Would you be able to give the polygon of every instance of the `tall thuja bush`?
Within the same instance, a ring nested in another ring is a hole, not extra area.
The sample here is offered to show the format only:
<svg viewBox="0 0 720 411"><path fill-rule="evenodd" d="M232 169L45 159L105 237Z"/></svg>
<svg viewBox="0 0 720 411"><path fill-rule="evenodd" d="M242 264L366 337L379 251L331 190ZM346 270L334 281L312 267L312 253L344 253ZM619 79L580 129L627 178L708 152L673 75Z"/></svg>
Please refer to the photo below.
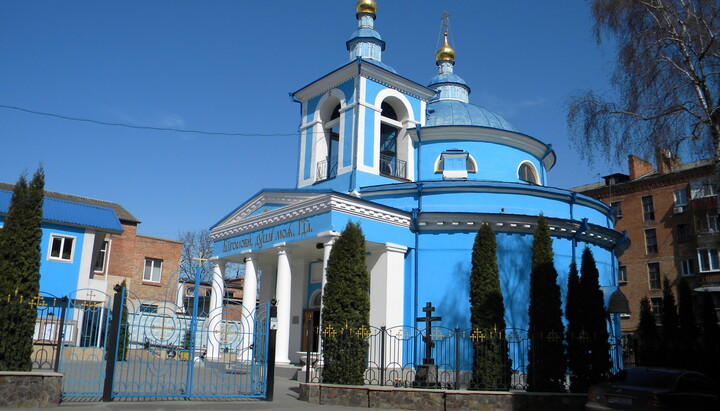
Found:
<svg viewBox="0 0 720 411"><path fill-rule="evenodd" d="M585 331L585 326L581 312L582 306L582 297L580 289L580 280L576 262L572 260L569 271L565 314L568 325L566 337L567 345L567 350L568 368L570 372L570 391L575 393L580 392L587 392L588 384L588 379L589 359L587 355L587 335Z"/></svg>
<svg viewBox="0 0 720 411"><path fill-rule="evenodd" d="M0 318L0 370L21 371L30 371L32 367L31 363L33 336L37 313L37 300L39 293L42 209L44 190L44 170L39 168L28 185L25 176L21 176L14 189L9 208L0 237L0 295L5 301Z"/></svg>
<svg viewBox="0 0 720 411"><path fill-rule="evenodd" d="M118 341L117 361L127 361L130 339L128 319L128 305L126 280L122 280L121 286L123 290L124 298L121 315L121 323Z"/></svg>
<svg viewBox="0 0 720 411"><path fill-rule="evenodd" d="M662 324L662 336L663 350L667 355L663 356L663 365L676 367L685 366L680 361L681 350L680 343L680 326L676 302L669 280L666 276L663 281L663 294L661 310Z"/></svg>
<svg viewBox="0 0 720 411"><path fill-rule="evenodd" d="M680 353L681 357L680 361L685 367L698 370L703 360L700 354L699 345L699 331L693 306L692 296L692 292L688 283L685 279L681 279L678 289L678 312L680 332Z"/></svg>
<svg viewBox="0 0 720 411"><path fill-rule="evenodd" d="M648 366L658 365L658 356L660 352L659 347L659 337L655 317L652 311L650 301L646 295L640 302L640 316L637 331L638 348L636 356L636 361L637 365Z"/></svg>
<svg viewBox="0 0 720 411"><path fill-rule="evenodd" d="M554 266L553 259L552 243L549 227L545 219L541 214L534 235L532 249L532 264L531 268L529 316L530 348L528 354L529 363L528 368L528 391L561 392L565 390L564 384L566 365L563 342L564 329L562 321L562 315L560 289L557 283L557 272Z"/></svg>
<svg viewBox="0 0 720 411"><path fill-rule="evenodd" d="M470 278L470 289L471 323L474 335L473 342L474 353L473 360L473 382L471 386L478 389L508 389L511 365L508 356L508 345L504 336L505 328L503 295L501 291L496 251L497 247L495 236L490 226L485 222L476 235L472 253L472 266Z"/></svg>
<svg viewBox="0 0 720 411"><path fill-rule="evenodd" d="M604 296L599 284L599 274L594 257L590 249L586 247L583 251L581 265L581 271L580 286L582 306L581 311L586 332L590 338L587 345L589 362L588 378L587 382L588 386L607 380L610 374L611 364L607 315L604 304Z"/></svg>
<svg viewBox="0 0 720 411"><path fill-rule="evenodd" d="M323 330L323 355L324 361L323 382L329 383L359 385L363 384L368 348L365 332L369 331L369 312L370 308L369 291L370 282L366 266L365 239L359 224L350 222L345 228L335 243L329 256L327 268L327 281L324 288L322 316Z"/></svg>

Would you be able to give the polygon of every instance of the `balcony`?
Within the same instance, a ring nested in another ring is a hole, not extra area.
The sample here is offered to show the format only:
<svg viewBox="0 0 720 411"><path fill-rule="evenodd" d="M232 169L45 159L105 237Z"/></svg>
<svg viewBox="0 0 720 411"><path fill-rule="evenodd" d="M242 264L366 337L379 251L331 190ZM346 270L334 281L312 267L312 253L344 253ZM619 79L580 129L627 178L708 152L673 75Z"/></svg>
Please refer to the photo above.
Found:
<svg viewBox="0 0 720 411"><path fill-rule="evenodd" d="M338 156L333 156L321 161L317 163L316 178L315 182L323 181L337 176L338 160Z"/></svg>
<svg viewBox="0 0 720 411"><path fill-rule="evenodd" d="M397 157L380 154L380 174L386 176L392 177L400 179L406 179L406 161L395 158Z"/></svg>

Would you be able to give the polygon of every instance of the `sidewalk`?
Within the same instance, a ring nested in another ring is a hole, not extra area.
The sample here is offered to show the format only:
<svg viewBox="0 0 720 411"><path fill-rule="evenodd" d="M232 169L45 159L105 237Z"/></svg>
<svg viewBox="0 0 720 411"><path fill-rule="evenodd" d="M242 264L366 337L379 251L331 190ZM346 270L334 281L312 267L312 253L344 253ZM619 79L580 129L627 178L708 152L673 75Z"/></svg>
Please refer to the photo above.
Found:
<svg viewBox="0 0 720 411"><path fill-rule="evenodd" d="M320 410L324 411L339 410L360 410L360 408L316 405L299 400L299 382L282 376L275 376L274 401L270 402L252 399L239 399L234 401L216 400L200 400L185 401L181 400L165 401L125 401L103 402L62 402L58 408L0 408L1 411L20 410L43 410L48 411L56 410L60 411L77 410L85 411L100 410L164 411L171 410L287 410L291 409L306 410Z"/></svg>

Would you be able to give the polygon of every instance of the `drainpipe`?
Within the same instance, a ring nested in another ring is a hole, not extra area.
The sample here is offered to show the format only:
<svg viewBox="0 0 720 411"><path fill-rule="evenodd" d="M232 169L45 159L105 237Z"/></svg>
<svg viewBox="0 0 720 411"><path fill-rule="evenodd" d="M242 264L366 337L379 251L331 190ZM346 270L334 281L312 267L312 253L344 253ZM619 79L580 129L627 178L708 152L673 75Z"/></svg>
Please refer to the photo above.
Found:
<svg viewBox="0 0 720 411"><path fill-rule="evenodd" d="M303 118L302 111L303 107L302 102L295 97L293 93L289 93L292 102L299 103L300 105L300 123L298 126L298 130L301 137L297 142L297 153L302 153L302 130L300 130L303 123ZM301 164L303 162L307 159L304 158L302 159L298 158L299 162L298 163L298 173L297 177L296 186L297 188L299 186L299 182L303 179ZM312 158L312 155L309 157Z"/></svg>
<svg viewBox="0 0 720 411"><path fill-rule="evenodd" d="M416 124L416 128L418 143L415 180L416 184L418 200L418 207L413 210L413 218L415 247L414 262L414 288L413 319L419 318L418 310L419 286L418 287L419 271L419 216L422 211L422 194L423 184L419 181L420 175L421 151L422 146L421 141L421 128L419 124ZM414 325L417 326L416 320L415 321Z"/></svg>
<svg viewBox="0 0 720 411"><path fill-rule="evenodd" d="M357 80L355 86L355 94L354 98L355 102L354 129L353 138L352 140L353 144L352 163L352 167L350 179L350 186L348 192L353 192L356 187L356 178L358 158L359 156L358 150L359 128L360 98L361 65L361 57L356 57L357 67Z"/></svg>

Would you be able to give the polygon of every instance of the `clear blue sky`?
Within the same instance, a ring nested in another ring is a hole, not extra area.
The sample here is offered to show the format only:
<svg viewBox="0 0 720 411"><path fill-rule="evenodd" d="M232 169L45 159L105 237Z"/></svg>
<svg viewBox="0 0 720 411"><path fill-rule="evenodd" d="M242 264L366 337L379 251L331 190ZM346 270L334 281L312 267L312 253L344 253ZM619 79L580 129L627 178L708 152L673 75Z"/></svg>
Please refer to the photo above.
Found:
<svg viewBox="0 0 720 411"><path fill-rule="evenodd" d="M15 182L24 169L32 173L42 161L46 172L46 189L120 203L143 222L138 229L141 234L176 239L178 232L208 227L263 188L294 188L296 183L298 144L299 107L287 95L349 61L345 43L356 26L354 0L292 1L60 1L0 0L0 104L60 115L130 125L281 136L220 136L113 127L67 120L0 108L0 181ZM606 91L614 50L597 47L592 34L589 5L581 0L536 1L448 0L379 0L376 28L388 45L382 59L401 75L424 85L436 72L434 53L439 44L442 11L450 12L450 40L458 55L455 70L472 87L470 102L501 114L519 130L554 146L559 161L549 175L550 185L565 188L586 184L623 168L599 165L590 170L568 144L564 104L570 92L583 87Z"/></svg>

